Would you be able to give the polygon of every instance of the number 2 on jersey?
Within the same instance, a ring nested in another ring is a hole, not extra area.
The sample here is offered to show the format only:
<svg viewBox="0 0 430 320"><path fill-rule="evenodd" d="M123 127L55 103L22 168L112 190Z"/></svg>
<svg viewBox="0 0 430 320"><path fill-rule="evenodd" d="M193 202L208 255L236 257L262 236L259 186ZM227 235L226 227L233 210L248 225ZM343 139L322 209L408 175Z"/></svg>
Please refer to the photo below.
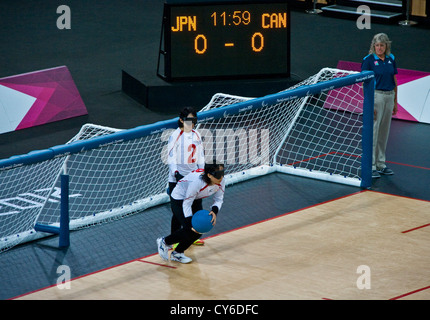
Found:
<svg viewBox="0 0 430 320"><path fill-rule="evenodd" d="M188 152L191 152L190 156L188 158L188 163L194 163L196 162L196 158L194 157L196 152L197 147L196 146L195 144L190 144L188 147Z"/></svg>

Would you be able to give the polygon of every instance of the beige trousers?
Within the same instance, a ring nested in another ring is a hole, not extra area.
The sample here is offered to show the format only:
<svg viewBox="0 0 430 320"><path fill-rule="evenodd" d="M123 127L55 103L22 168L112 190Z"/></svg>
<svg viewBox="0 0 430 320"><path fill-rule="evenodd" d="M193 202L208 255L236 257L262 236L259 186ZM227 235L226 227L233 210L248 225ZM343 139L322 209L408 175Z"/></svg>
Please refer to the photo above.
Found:
<svg viewBox="0 0 430 320"><path fill-rule="evenodd" d="M383 170L386 166L385 162L386 158L386 148L389 135L393 109L394 109L394 91L383 91L375 90L374 103L374 107L375 113L374 117L373 134L373 145L372 166L372 170Z"/></svg>

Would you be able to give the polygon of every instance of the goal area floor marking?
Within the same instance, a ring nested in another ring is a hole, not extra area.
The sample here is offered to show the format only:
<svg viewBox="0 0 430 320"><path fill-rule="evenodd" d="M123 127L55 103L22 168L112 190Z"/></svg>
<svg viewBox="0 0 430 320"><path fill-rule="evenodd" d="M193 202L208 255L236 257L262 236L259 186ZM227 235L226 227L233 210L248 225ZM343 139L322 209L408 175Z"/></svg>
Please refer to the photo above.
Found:
<svg viewBox="0 0 430 320"><path fill-rule="evenodd" d="M372 191L363 191L329 201L206 238L204 246L191 248L185 253L193 259L192 263L185 265L173 262L165 263L157 253L74 279L70 283L70 289L59 289L56 285L16 298L21 299L131 299L165 300L169 299L200 300L236 299L265 300L307 299L314 300L349 300L430 299L430 257L427 246L430 240L430 202Z"/></svg>

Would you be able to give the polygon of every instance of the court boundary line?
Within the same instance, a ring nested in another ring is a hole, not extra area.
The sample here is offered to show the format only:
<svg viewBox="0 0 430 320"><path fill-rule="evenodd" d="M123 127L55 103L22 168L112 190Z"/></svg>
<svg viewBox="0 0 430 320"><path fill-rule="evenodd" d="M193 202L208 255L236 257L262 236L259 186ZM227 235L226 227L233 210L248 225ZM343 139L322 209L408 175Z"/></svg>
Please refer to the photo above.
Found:
<svg viewBox="0 0 430 320"><path fill-rule="evenodd" d="M413 228L408 230L402 231L403 234L408 233L412 231L413 231L426 227L430 226L430 223L427 224Z"/></svg>
<svg viewBox="0 0 430 320"><path fill-rule="evenodd" d="M245 225L222 232L203 238L201 239L208 239L216 237L253 226L261 223L269 221L286 216L292 214L301 212L306 210L312 208L346 198L359 194L367 192L372 192L397 197L428 202L430 201L426 200L413 198L411 197L396 195L384 192L367 189L361 189L361 190L345 195L328 200L308 206L278 215ZM138 262L152 264L170 268L177 269L177 267L161 264L154 263L143 260L158 254L157 252L151 254L128 261L121 263L85 274L68 280L70 282L92 275L102 272L128 264L134 262ZM57 284L52 284L52 285L41 288L25 293L19 295L6 300L13 300L38 292L57 286ZM416 292L425 290L430 288L430 286L413 291L412 291L387 300L392 300L412 294ZM326 300L332 300L329 298L320 298Z"/></svg>
<svg viewBox="0 0 430 320"><path fill-rule="evenodd" d="M355 192L339 197L308 206L288 212L272 217L239 227L209 236L201 239L208 239L219 236L255 225L278 218L305 210L314 207L327 203L333 202L337 200L358 194L370 190L360 190ZM127 261L108 267L75 277L67 281L70 282L89 276L112 269L121 266L134 262L145 262L144 259L154 256L158 254L157 252L151 254ZM54 284L34 290L6 299L7 300L13 300L38 292L57 286L57 284Z"/></svg>
<svg viewBox="0 0 430 320"><path fill-rule="evenodd" d="M298 209L288 212L272 217L252 223L239 227L229 230L204 238L204 239L208 239L235 231L249 227L268 221L286 216L292 214L309 209L315 207L328 203L336 201L345 198L358 194L366 192L372 190L361 190L342 196L315 204Z"/></svg>
<svg viewBox="0 0 430 320"><path fill-rule="evenodd" d="M402 163L391 161L385 161L388 163L404 166L415 168L417 169L430 170L430 168L419 166L408 164Z"/></svg>
<svg viewBox="0 0 430 320"><path fill-rule="evenodd" d="M149 261L143 260L144 258L140 258L142 259L137 259L137 261L144 263L150 264L158 266L170 268L175 269L177 269L177 267L175 266L168 265L160 263L153 262ZM146 258L148 257L144 257Z"/></svg>
<svg viewBox="0 0 430 320"><path fill-rule="evenodd" d="M350 157L361 158L361 156L352 154L334 151L326 153L325 153L315 156L309 157L305 159L293 162L288 164L290 166L294 166L301 163L305 163L305 162L309 163L314 160L325 157L330 156L341 156ZM397 165L409 167L417 169L430 170L430 168L426 167L409 164L391 161L386 160L388 161L385 162Z"/></svg>
<svg viewBox="0 0 430 320"><path fill-rule="evenodd" d="M398 300L407 296L412 295L419 292L429 289L430 289L430 286L428 286L408 292L397 296L389 299L387 300ZM322 300L332 300L334 299L323 297Z"/></svg>
<svg viewBox="0 0 430 320"><path fill-rule="evenodd" d="M426 286L428 287L425 287L415 290L409 292L395 297L388 299L391 300L397 300L402 298L413 294L419 292L429 289L430 289L430 286Z"/></svg>
<svg viewBox="0 0 430 320"><path fill-rule="evenodd" d="M155 252L154 254L148 255L144 257L137 258L132 260L123 262L115 265L98 270L72 278L66 282L71 282L82 278L96 274L102 272L122 266L133 262L137 262L139 260L156 254ZM57 286L57 284L54 284L34 290L30 291L31 292L24 293L14 297L6 299L7 300L13 300L35 293Z"/></svg>
<svg viewBox="0 0 430 320"><path fill-rule="evenodd" d="M373 192L397 197L402 198L413 200L421 201L425 202L430 203L430 201L429 200L416 198L400 195L397 195L384 192L380 191L372 190L367 190ZM430 223L419 226L400 232L404 234L413 231L426 227L430 226Z"/></svg>

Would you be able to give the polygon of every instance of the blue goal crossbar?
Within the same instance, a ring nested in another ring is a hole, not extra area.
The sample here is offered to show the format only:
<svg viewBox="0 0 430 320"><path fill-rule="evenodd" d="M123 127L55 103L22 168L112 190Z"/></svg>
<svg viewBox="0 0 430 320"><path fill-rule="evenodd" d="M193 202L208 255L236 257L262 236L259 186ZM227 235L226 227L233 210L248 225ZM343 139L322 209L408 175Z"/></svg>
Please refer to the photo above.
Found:
<svg viewBox="0 0 430 320"><path fill-rule="evenodd" d="M363 152L361 162L362 175L361 188L369 188L371 184L372 146L373 126L374 73L371 70L362 72L310 85L301 86L295 89L281 92L215 109L210 110L198 113L199 123L223 118L231 114L240 114L241 112L259 109L269 104L274 104L307 96L353 84L363 82L364 97L363 110L362 148ZM108 135L97 137L91 139L73 142L69 144L56 146L43 150L33 151L24 155L14 156L7 159L0 160L0 171L40 162L105 146L139 138L149 135L162 132L167 129L177 128L178 117L170 120L160 121L155 123L113 133Z"/></svg>

